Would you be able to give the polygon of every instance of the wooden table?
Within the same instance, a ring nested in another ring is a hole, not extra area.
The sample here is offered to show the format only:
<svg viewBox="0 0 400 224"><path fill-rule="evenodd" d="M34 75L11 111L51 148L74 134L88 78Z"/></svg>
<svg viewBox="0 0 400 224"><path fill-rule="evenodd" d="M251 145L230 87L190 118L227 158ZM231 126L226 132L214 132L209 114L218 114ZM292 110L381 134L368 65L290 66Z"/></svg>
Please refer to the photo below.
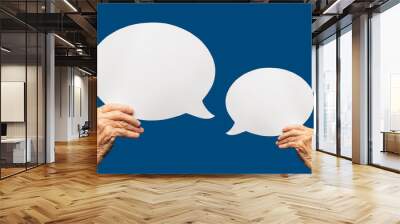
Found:
<svg viewBox="0 0 400 224"><path fill-rule="evenodd" d="M400 154L400 131L384 131L380 132L383 133L383 148L382 152L390 152L398 154Z"/></svg>

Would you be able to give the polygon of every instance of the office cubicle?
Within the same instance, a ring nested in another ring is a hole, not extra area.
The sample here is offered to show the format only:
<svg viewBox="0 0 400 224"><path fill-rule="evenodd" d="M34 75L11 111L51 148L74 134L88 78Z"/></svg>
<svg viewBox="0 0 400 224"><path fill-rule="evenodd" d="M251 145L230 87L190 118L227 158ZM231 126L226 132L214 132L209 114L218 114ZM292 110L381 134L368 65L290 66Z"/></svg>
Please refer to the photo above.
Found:
<svg viewBox="0 0 400 224"><path fill-rule="evenodd" d="M43 1L20 1L14 4L3 0L0 4L0 47L1 45L0 68L0 112L1 130L2 134L0 148L0 178L2 179L15 174L37 166L45 162L45 56L45 34L18 19L26 13L38 13L43 12ZM12 11L5 11L4 9L14 10Z"/></svg>

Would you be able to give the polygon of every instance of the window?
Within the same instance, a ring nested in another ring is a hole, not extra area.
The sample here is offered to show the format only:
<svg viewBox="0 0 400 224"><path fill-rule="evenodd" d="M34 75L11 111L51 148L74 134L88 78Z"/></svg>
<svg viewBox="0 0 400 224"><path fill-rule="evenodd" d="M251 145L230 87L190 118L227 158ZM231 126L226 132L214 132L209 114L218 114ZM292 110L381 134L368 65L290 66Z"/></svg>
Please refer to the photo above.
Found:
<svg viewBox="0 0 400 224"><path fill-rule="evenodd" d="M318 149L324 151L332 153L336 153L336 83L336 36L333 36L318 46L318 52L318 100L318 135Z"/></svg>
<svg viewBox="0 0 400 224"><path fill-rule="evenodd" d="M351 26L349 26L343 30L342 30L340 38L340 103L340 154L345 157L352 158L352 33Z"/></svg>
<svg viewBox="0 0 400 224"><path fill-rule="evenodd" d="M317 146L319 150L330 153L350 159L352 156L352 26L350 25L339 31L340 36L334 35L319 44L317 53L318 75L318 95L317 99L318 129Z"/></svg>
<svg viewBox="0 0 400 224"><path fill-rule="evenodd" d="M376 165L386 167L391 169L400 170L400 65L399 61L400 55L400 35L399 31L400 11L400 4L399 4L381 13L373 15L371 19L371 75L370 84L371 88L370 107L370 118L371 122L370 129L372 144L370 154L370 161Z"/></svg>

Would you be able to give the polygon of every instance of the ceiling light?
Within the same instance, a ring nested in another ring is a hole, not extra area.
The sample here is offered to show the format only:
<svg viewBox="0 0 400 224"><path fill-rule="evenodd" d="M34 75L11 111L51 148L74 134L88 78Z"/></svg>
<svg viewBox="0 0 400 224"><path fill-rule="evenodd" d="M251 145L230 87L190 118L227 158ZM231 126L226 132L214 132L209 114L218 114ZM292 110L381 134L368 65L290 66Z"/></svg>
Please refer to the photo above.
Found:
<svg viewBox="0 0 400 224"><path fill-rule="evenodd" d="M342 14L344 9L354 2L356 0L337 0L325 10L324 11L322 14L326 15L327 14Z"/></svg>
<svg viewBox="0 0 400 224"><path fill-rule="evenodd" d="M75 45L65 39L60 36L56 34L53 35L63 42L73 48L75 48Z"/></svg>
<svg viewBox="0 0 400 224"><path fill-rule="evenodd" d="M78 67L78 70L90 76L91 76L93 75L89 72Z"/></svg>
<svg viewBox="0 0 400 224"><path fill-rule="evenodd" d="M3 51L7 53L10 53L12 51L6 48L2 47L0 48L2 52Z"/></svg>
<svg viewBox="0 0 400 224"><path fill-rule="evenodd" d="M334 8L335 10L340 0L337 0L325 10L324 11L322 14L325 14L332 13L332 11Z"/></svg>
<svg viewBox="0 0 400 224"><path fill-rule="evenodd" d="M77 48L76 51L78 55L83 55L84 54L83 49L79 48Z"/></svg>
<svg viewBox="0 0 400 224"><path fill-rule="evenodd" d="M78 10L67 0L63 0L65 4L67 4L74 12L78 12Z"/></svg>

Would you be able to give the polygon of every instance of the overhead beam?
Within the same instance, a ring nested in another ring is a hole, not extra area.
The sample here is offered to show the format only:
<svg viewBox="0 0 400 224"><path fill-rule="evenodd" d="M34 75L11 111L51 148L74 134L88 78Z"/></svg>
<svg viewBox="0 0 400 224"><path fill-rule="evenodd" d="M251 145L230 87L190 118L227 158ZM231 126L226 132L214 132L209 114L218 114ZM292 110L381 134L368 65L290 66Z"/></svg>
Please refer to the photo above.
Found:
<svg viewBox="0 0 400 224"><path fill-rule="evenodd" d="M96 46L96 40L97 32L96 28L91 25L86 18L79 14L68 14L67 16L73 21L90 37L92 37L85 40L92 46Z"/></svg>
<svg viewBox="0 0 400 224"><path fill-rule="evenodd" d="M350 25L352 22L353 15L349 14L339 19L338 18L334 19L328 23L327 23L317 31L313 33L313 44L317 44L335 34L336 34L337 30L340 30Z"/></svg>
<svg viewBox="0 0 400 224"><path fill-rule="evenodd" d="M312 24L312 33L317 32L315 31L322 30L320 29L324 27L322 26L326 26L327 23L333 18L335 17L333 16L321 16L313 23Z"/></svg>
<svg viewBox="0 0 400 224"><path fill-rule="evenodd" d="M94 71L96 71L97 63L97 61L95 57L89 56L55 56L55 65L58 66L70 66L83 67L87 67Z"/></svg>
<svg viewBox="0 0 400 224"><path fill-rule="evenodd" d="M327 10L324 10L323 14L342 14L344 10L345 9L355 1L356 0L336 0L325 9Z"/></svg>
<svg viewBox="0 0 400 224"><path fill-rule="evenodd" d="M18 20L23 22L24 24L28 24L32 27L43 32L47 32L51 33L52 32L75 31L80 31L83 29L78 25L65 14L59 13L18 13L12 20L18 19ZM7 19L3 20L8 24L12 25L11 21L7 21Z"/></svg>

